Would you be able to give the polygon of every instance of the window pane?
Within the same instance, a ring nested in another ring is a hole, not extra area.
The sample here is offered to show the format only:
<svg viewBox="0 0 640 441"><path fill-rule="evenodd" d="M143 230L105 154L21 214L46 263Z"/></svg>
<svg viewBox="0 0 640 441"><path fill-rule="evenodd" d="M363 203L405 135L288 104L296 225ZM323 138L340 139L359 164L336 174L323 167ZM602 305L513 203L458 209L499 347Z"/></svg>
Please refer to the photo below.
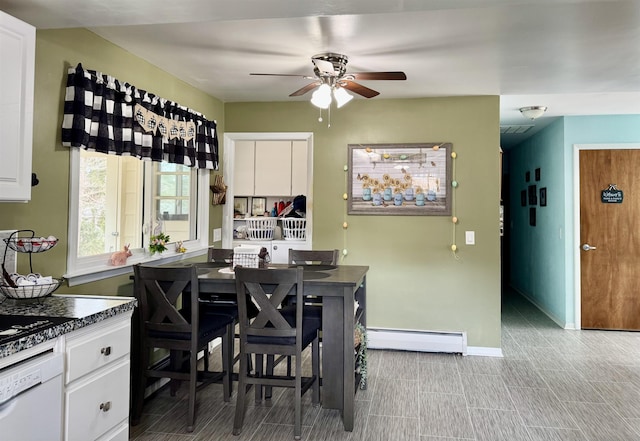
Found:
<svg viewBox="0 0 640 441"><path fill-rule="evenodd" d="M107 175L107 156L103 155L99 157L88 155L81 155L80 170L79 226L78 255L82 257L105 253L105 239Z"/></svg>
<svg viewBox="0 0 640 441"><path fill-rule="evenodd" d="M164 164L156 166L156 177L154 181L156 186L154 197L154 219L162 219L162 230L170 236L172 242L177 241L184 241L195 238L195 229L191 232L191 223L190 210L191 204L196 201L191 201L191 187L194 170L190 167L174 164Z"/></svg>
<svg viewBox="0 0 640 441"><path fill-rule="evenodd" d="M131 248L142 248L142 184L143 162L135 158L113 156L100 153L89 152L82 150L80 156L80 165L78 257L85 257L122 250L125 244L130 244Z"/></svg>

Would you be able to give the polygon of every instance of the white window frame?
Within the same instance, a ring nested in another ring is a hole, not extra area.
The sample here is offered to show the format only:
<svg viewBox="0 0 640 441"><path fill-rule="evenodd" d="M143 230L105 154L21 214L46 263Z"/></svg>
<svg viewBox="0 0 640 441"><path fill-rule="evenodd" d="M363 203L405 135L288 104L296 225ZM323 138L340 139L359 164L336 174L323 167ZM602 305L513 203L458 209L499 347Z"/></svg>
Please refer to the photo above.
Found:
<svg viewBox="0 0 640 441"><path fill-rule="evenodd" d="M79 192L80 148L72 148L70 154L69 211L68 231L67 272L62 277L68 281L69 286L73 286L131 273L133 264L142 263L162 264L194 257L206 254L209 244L209 197L210 169L197 169L197 216L196 239L184 242L183 246L188 250L184 253L176 252L173 242L161 256L157 254L152 256L148 251L147 246L149 235L148 230L144 236L145 249L132 249L132 256L127 259L126 265L115 267L108 264L110 253L106 253L94 256L79 258L77 254L78 246L79 211ZM142 196L148 199L149 195L146 194ZM194 217L191 221L196 221Z"/></svg>

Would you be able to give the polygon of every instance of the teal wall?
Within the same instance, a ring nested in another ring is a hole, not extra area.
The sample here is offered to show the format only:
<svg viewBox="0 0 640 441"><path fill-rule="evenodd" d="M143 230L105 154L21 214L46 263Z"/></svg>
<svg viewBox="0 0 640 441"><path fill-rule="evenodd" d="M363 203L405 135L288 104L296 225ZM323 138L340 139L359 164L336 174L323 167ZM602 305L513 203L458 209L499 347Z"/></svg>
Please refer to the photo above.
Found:
<svg viewBox="0 0 640 441"><path fill-rule="evenodd" d="M574 116L561 118L528 140L508 151L508 167L510 179L511 251L511 286L528 297L562 326L575 327L575 249L579 244L574 243L575 228L574 205L574 144L587 144L640 143L640 115L608 115L604 116ZM547 207L537 207L537 227L530 227L528 221L528 207L520 207L520 191L527 188L523 175L528 169L532 174L537 167L541 168L541 180L536 187L547 187Z"/></svg>

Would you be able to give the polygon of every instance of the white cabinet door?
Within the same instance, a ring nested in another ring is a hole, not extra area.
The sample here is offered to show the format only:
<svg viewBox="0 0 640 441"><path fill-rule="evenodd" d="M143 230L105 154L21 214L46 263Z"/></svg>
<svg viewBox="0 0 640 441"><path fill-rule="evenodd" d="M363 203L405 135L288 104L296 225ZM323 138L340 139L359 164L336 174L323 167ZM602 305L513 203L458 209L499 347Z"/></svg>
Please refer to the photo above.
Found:
<svg viewBox="0 0 640 441"><path fill-rule="evenodd" d="M255 194L262 196L282 196L291 195L291 141L256 141L255 156Z"/></svg>
<svg viewBox="0 0 640 441"><path fill-rule="evenodd" d="M254 190L255 146L255 141L236 141L235 146L233 173L233 190L235 196L254 196Z"/></svg>
<svg viewBox="0 0 640 441"><path fill-rule="evenodd" d="M35 47L35 31L34 27L0 11L0 72L0 159L0 201L27 201L31 199L31 173L32 151L34 75Z"/></svg>
<svg viewBox="0 0 640 441"><path fill-rule="evenodd" d="M310 249L310 244L305 241L278 241L274 240L272 243L272 252L271 257L273 263L288 263L288 255L290 249L294 249L301 250Z"/></svg>
<svg viewBox="0 0 640 441"><path fill-rule="evenodd" d="M308 157L307 141L292 141L292 148L291 173L291 196L303 195L307 195Z"/></svg>

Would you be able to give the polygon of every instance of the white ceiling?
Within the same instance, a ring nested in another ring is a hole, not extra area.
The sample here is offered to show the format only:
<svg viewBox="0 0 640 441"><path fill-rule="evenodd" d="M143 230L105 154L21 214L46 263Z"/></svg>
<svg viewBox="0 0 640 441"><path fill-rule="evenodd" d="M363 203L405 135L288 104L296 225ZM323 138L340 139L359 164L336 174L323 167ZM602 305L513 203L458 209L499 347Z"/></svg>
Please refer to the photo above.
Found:
<svg viewBox="0 0 640 441"><path fill-rule="evenodd" d="M605 0L320 0L0 0L0 9L40 28L85 27L225 102L308 100L310 95L290 99L289 94L310 82L300 77L250 77L249 72L312 75L311 55L324 52L344 53L349 57L348 72L404 70L407 81L361 81L365 85L381 92L377 99L472 95L501 95L501 125L535 125L526 135L503 137L501 142L505 149L562 115L640 114L640 1ZM541 118L531 122L520 115L518 108L533 105L546 105L549 111Z"/></svg>

